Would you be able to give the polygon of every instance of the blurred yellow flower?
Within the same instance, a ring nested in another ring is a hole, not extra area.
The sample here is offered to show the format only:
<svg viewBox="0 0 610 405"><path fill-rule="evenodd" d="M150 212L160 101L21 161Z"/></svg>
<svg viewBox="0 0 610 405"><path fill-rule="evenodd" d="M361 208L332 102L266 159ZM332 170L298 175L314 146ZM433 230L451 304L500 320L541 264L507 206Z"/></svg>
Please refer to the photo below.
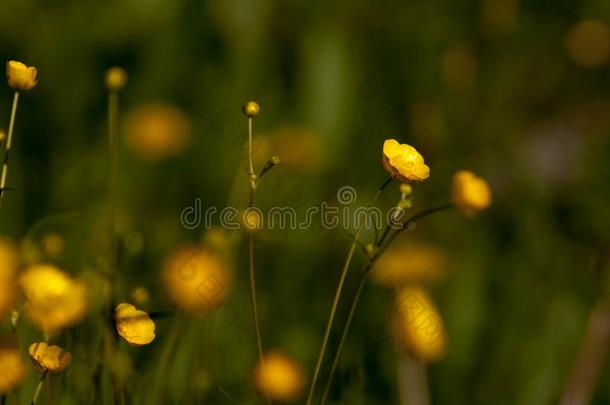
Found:
<svg viewBox="0 0 610 405"><path fill-rule="evenodd" d="M256 208L251 208L245 210L242 215L242 222L247 231L256 231L261 229L263 225L261 212Z"/></svg>
<svg viewBox="0 0 610 405"><path fill-rule="evenodd" d="M6 69L7 80L10 87L17 91L30 90L36 86L37 82L36 78L37 76L37 69L34 67L29 67L20 62L11 60L7 62Z"/></svg>
<svg viewBox="0 0 610 405"><path fill-rule="evenodd" d="M321 142L320 137L312 131L302 128L291 126L285 126L277 129L271 135L271 148L273 153L278 155L281 160L282 166L301 170L313 170L320 166L324 153Z"/></svg>
<svg viewBox="0 0 610 405"><path fill-rule="evenodd" d="M15 298L15 292L16 288L15 283L16 272L18 264L18 257L16 248L12 241L4 237L0 237L0 319L4 317L10 310Z"/></svg>
<svg viewBox="0 0 610 405"><path fill-rule="evenodd" d="M138 304L142 305L148 303L150 299L150 294L147 288L142 286L137 286L132 290L131 295L132 299Z"/></svg>
<svg viewBox="0 0 610 405"><path fill-rule="evenodd" d="M445 354L447 343L446 332L441 318L430 297L422 288L414 286L404 287L396 296L396 309L392 326L392 331L398 347L409 352L422 361L429 362L440 360Z"/></svg>
<svg viewBox="0 0 610 405"><path fill-rule="evenodd" d="M131 111L128 115L125 122L125 139L128 147L144 158L150 160L158 160L176 155L183 151L187 144L191 129L188 117L178 108L168 104L155 103L143 105Z"/></svg>
<svg viewBox="0 0 610 405"><path fill-rule="evenodd" d="M123 68L119 67L112 67L107 69L105 73L105 85L108 90L112 91L116 91L120 90L126 86L128 78L127 72Z"/></svg>
<svg viewBox="0 0 610 405"><path fill-rule="evenodd" d="M255 385L259 391L274 400L281 401L293 401L299 398L303 390L305 381L304 372L295 360L288 356L278 351L272 351L264 356L264 364L260 362L256 366L254 374Z"/></svg>
<svg viewBox="0 0 610 405"><path fill-rule="evenodd" d="M53 257L59 256L62 252L64 248L64 241L63 237L59 234L54 232L50 232L52 233L45 234L41 240L41 243L45 252L48 256Z"/></svg>
<svg viewBox="0 0 610 405"><path fill-rule="evenodd" d="M29 348L29 353L37 371L42 372L46 370L52 373L57 374L62 372L70 365L72 358L71 354L58 346L49 346L44 341L31 344Z"/></svg>
<svg viewBox="0 0 610 405"><path fill-rule="evenodd" d="M6 394L18 385L23 379L26 373L26 366L23 361L16 343L14 339L5 337L5 338L0 339L0 395Z"/></svg>
<svg viewBox="0 0 610 405"><path fill-rule="evenodd" d="M164 284L171 300L181 309L192 312L206 313L221 304L227 296L231 288L232 282L232 276L224 259L219 255L208 249L193 246L182 248L173 253L165 262L163 274Z"/></svg>
<svg viewBox="0 0 610 405"><path fill-rule="evenodd" d="M20 277L19 282L27 302L26 313L33 322L44 331L52 332L75 324L84 318L88 309L88 303L87 288L84 282L73 279L53 265L35 265L28 268Z"/></svg>
<svg viewBox="0 0 610 405"><path fill-rule="evenodd" d="M445 253L441 250L432 246L421 244L395 244L390 247L378 260L371 274L372 279L376 282L390 288L394 288L406 283L429 281L434 281L440 279L444 275L446 270L447 260Z"/></svg>
<svg viewBox="0 0 610 405"><path fill-rule="evenodd" d="M472 172L465 170L460 170L453 175L451 198L454 205L464 212L470 215L478 211L488 208L491 204L492 197L490 188L486 180L477 176Z"/></svg>
<svg viewBox="0 0 610 405"><path fill-rule="evenodd" d="M567 52L571 59L578 65L587 68L594 68L605 64L609 60L610 52L610 30L605 23L595 20L582 20L572 27L566 36L565 43Z"/></svg>
<svg viewBox="0 0 610 405"><path fill-rule="evenodd" d="M452 90L457 91L464 91L470 89L476 81L477 67L477 59L471 50L466 47L459 46L451 48L444 52L441 59L441 68L442 76L446 85Z"/></svg>
<svg viewBox="0 0 610 405"><path fill-rule="evenodd" d="M137 347L151 343L155 338L155 324L152 320L147 312L136 309L134 305L127 303L121 303L116 307L115 312L116 329L118 333L129 345Z"/></svg>
<svg viewBox="0 0 610 405"><path fill-rule="evenodd" d="M416 149L409 145L400 143L393 139L387 139L383 145L383 165L385 170L394 178L396 178L403 182L407 182L422 181L429 177L429 168L424 162L424 158L418 153Z"/></svg>

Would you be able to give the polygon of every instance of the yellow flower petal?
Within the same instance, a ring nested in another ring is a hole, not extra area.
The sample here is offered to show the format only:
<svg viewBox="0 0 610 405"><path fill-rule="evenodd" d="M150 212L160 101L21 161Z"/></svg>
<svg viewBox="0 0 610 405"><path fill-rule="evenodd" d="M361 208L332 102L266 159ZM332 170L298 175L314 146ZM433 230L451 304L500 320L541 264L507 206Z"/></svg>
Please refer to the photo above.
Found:
<svg viewBox="0 0 610 405"><path fill-rule="evenodd" d="M6 394L18 385L23 379L26 373L26 366L21 358L18 347L12 338L4 338L0 340L0 395Z"/></svg>
<svg viewBox="0 0 610 405"><path fill-rule="evenodd" d="M181 309L192 312L206 313L220 305L230 292L232 284L232 276L224 259L219 255L209 250L194 246L180 249L172 254L166 261L163 274L164 284L170 299Z"/></svg>
<svg viewBox="0 0 610 405"><path fill-rule="evenodd" d="M17 61L8 61L6 67L6 72L8 85L12 88L18 91L26 90L30 90L36 86L37 82L36 78L37 76L37 69L34 67L29 67L22 63Z"/></svg>
<svg viewBox="0 0 610 405"><path fill-rule="evenodd" d="M487 182L470 171L462 170L455 173L452 182L452 192L451 196L453 204L465 213L471 215L478 211L485 209L491 205L492 197L490 188Z"/></svg>
<svg viewBox="0 0 610 405"><path fill-rule="evenodd" d="M439 361L445 354L447 343L446 332L441 318L433 302L426 291L419 287L411 286L401 289L396 298L396 304L397 310L394 317L393 328L394 336L399 347L406 350L416 357L426 362Z"/></svg>
<svg viewBox="0 0 610 405"><path fill-rule="evenodd" d="M293 359L282 353L273 351L265 355L264 360L264 365L259 362L255 370L254 376L256 385L258 390L272 399L279 401L292 401L298 399L303 390L305 378L303 371L297 363Z"/></svg>
<svg viewBox="0 0 610 405"><path fill-rule="evenodd" d="M26 311L27 315L37 326L46 331L53 332L75 324L83 319L88 309L87 287L83 282L73 279L53 265L34 265L27 269L20 277L19 282L27 302Z"/></svg>
<svg viewBox="0 0 610 405"><path fill-rule="evenodd" d="M116 329L120 336L129 344L137 347L151 343L155 338L155 324L150 317L145 311L137 310L134 305L127 303L121 303L116 307L115 312Z"/></svg>
<svg viewBox="0 0 610 405"><path fill-rule="evenodd" d="M58 374L65 370L69 365L71 363L72 357L70 353L57 346L50 346L43 342L38 342L32 344L29 348L29 353L36 367L40 370L47 370L52 373Z"/></svg>
<svg viewBox="0 0 610 405"><path fill-rule="evenodd" d="M412 146L405 144L399 144L395 139L389 139L384 142L383 149L383 157L382 161L384 169L393 177L407 183L417 181L422 181L429 177L429 167L425 165L423 156Z"/></svg>

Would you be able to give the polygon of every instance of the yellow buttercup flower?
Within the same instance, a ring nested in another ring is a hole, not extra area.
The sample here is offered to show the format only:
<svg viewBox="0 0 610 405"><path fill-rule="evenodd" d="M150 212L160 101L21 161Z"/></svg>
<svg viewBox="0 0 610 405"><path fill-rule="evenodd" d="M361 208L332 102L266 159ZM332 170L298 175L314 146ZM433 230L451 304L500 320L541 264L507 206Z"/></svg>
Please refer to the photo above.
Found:
<svg viewBox="0 0 610 405"><path fill-rule="evenodd" d="M129 345L139 347L151 343L155 338L155 324L150 317L145 311L137 310L134 305L127 303L121 303L116 307L115 312L116 329L118 333Z"/></svg>
<svg viewBox="0 0 610 405"><path fill-rule="evenodd" d="M27 302L26 311L27 315L37 326L46 331L53 332L75 324L82 320L86 314L88 307L87 287L83 282L72 278L54 266L50 265L34 265L29 268L21 275L19 282Z"/></svg>
<svg viewBox="0 0 610 405"><path fill-rule="evenodd" d="M446 352L447 340L445 329L441 318L432 300L422 288L412 286L403 288L396 296L396 308L393 324L393 332L397 345L422 361L429 362L440 360Z"/></svg>
<svg viewBox="0 0 610 405"><path fill-rule="evenodd" d="M468 214L473 214L478 211L485 209L491 205L491 191L487 181L466 170L462 170L455 173L452 182L452 191L451 196L453 204L462 211Z"/></svg>
<svg viewBox="0 0 610 405"><path fill-rule="evenodd" d="M304 373L298 363L288 356L278 351L272 351L264 356L264 363L259 362L255 369L254 378L257 389L271 399L279 401L293 401L298 399L304 387L305 378Z"/></svg>
<svg viewBox="0 0 610 405"><path fill-rule="evenodd" d="M120 90L126 86L128 78L127 72L123 68L119 67L110 67L105 73L105 85L108 90L112 91L116 91Z"/></svg>
<svg viewBox="0 0 610 405"><path fill-rule="evenodd" d="M445 273L447 265L447 260L443 251L433 246L422 244L397 244L391 246L379 259L375 265L371 275L372 279L376 282L390 288L395 288L403 284L408 283L428 281L435 281L443 277Z"/></svg>
<svg viewBox="0 0 610 405"><path fill-rule="evenodd" d="M206 313L215 308L224 301L230 291L232 283L232 276L224 259L219 255L208 249L193 246L180 249L172 254L166 261L163 272L164 284L171 300L181 309L192 312Z"/></svg>
<svg viewBox="0 0 610 405"><path fill-rule="evenodd" d="M29 67L20 62L11 60L7 62L6 69L7 80L10 87L17 91L30 90L36 86L37 82L36 78L37 76L37 69L34 67Z"/></svg>
<svg viewBox="0 0 610 405"><path fill-rule="evenodd" d="M152 103L139 106L128 113L125 123L125 140L129 148L144 158L153 161L175 156L184 150L188 142L191 131L190 120L183 111L173 105L161 103Z"/></svg>
<svg viewBox="0 0 610 405"><path fill-rule="evenodd" d="M0 395L6 394L18 385L24 379L27 369L20 355L19 350L14 340L10 338L4 338L0 340Z"/></svg>
<svg viewBox="0 0 610 405"><path fill-rule="evenodd" d="M394 178L396 178L403 182L417 182L422 181L429 177L429 167L424 163L424 159L415 148L407 144L401 144L394 139L389 139L384 142L383 149L383 158L382 162L385 170Z"/></svg>
<svg viewBox="0 0 610 405"><path fill-rule="evenodd" d="M18 262L18 257L16 249L12 241L4 237L0 237L0 319L4 317L10 310L15 298L15 279Z"/></svg>
<svg viewBox="0 0 610 405"><path fill-rule="evenodd" d="M29 353L31 358L37 371L44 372L45 370L55 374L61 373L63 371L70 365L72 358L71 354L58 346L53 345L51 346L44 342L37 342L29 346Z"/></svg>

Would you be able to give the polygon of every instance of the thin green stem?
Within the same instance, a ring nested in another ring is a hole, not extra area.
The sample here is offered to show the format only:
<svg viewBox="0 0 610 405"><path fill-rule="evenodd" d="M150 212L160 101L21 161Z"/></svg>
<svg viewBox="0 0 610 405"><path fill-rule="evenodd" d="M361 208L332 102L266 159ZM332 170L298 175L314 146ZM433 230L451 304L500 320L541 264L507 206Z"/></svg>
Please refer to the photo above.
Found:
<svg viewBox="0 0 610 405"><path fill-rule="evenodd" d="M13 136L16 117L16 113L18 105L19 99L19 93L17 90L14 94L7 138L3 160L3 164L2 171L0 179L0 206L1 206L3 199L7 179L8 171L8 165L12 143Z"/></svg>
<svg viewBox="0 0 610 405"><path fill-rule="evenodd" d="M382 239L377 244L378 250L367 262L361 274L356 291L352 298L350 305L349 313L342 331L340 342L334 357L329 377L327 381L323 396L320 404L323 405L325 402L329 393L335 373L339 363L341 355L355 311L361 296L362 291L368 275L376 262L383 254L387 248L401 231L408 229L408 225L417 221L434 213L448 209L453 207L453 204L445 204L440 206L419 212L403 222L401 227L393 234L385 245L381 247Z"/></svg>
<svg viewBox="0 0 610 405"><path fill-rule="evenodd" d="M48 374L48 370L45 370L42 375L36 388L33 398L31 402L32 405L35 405L37 401L41 391L44 384L44 382Z"/></svg>
<svg viewBox="0 0 610 405"><path fill-rule="evenodd" d="M362 229L361 225L354 237L342 269L338 285L334 295L333 302L327 323L322 343L316 364L312 381L310 387L307 401L307 405L311 405L315 391L315 389L320 372L322 363L324 358L338 306L348 272L358 241ZM392 180L391 177L384 182L368 205L370 207L376 202L382 192Z"/></svg>
<svg viewBox="0 0 610 405"><path fill-rule="evenodd" d="M109 198L109 212L111 243L111 271L114 275L118 272L119 260L118 225L117 224L118 198L119 159L119 144L118 125L119 103L119 96L117 91L110 91L108 101L108 138L110 165L109 172L108 190Z"/></svg>
<svg viewBox="0 0 610 405"><path fill-rule="evenodd" d="M261 330L259 320L256 289L254 253L254 233L251 229L248 235L248 251L249 273L249 280L251 307L253 321L259 361L262 367L264 367L264 356ZM249 209L255 208L256 186L256 176L254 172L252 151L253 129L253 121L252 117L248 117L248 146L249 168L249 183L250 187L249 200ZM270 399L266 394L265 398L268 404L272 404Z"/></svg>

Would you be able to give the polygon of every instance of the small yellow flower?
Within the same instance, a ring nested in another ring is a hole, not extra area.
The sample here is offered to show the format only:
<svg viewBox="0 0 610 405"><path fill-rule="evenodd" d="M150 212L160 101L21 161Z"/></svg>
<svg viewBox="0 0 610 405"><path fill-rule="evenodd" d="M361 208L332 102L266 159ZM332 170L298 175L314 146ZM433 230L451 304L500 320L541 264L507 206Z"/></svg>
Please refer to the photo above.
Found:
<svg viewBox="0 0 610 405"><path fill-rule="evenodd" d="M128 147L143 158L151 161L155 161L175 156L184 150L188 143L191 132L190 120L182 110L172 105L163 103L143 104L129 112L125 121L125 140Z"/></svg>
<svg viewBox="0 0 610 405"><path fill-rule="evenodd" d="M252 209L248 209L243 212L242 219L243 224L247 231L256 231L261 229L263 224L262 223L262 216L259 209L253 208Z"/></svg>
<svg viewBox="0 0 610 405"><path fill-rule="evenodd" d="M57 233L52 232L43 236L41 243L44 249L45 253L49 256L54 257L59 256L63 252L64 246L64 240L62 236Z"/></svg>
<svg viewBox="0 0 610 405"><path fill-rule="evenodd" d="M452 182L452 201L455 206L464 212L470 215L487 208L491 205L491 191L487 181L466 170L462 170L455 173Z"/></svg>
<svg viewBox="0 0 610 405"><path fill-rule="evenodd" d="M242 111L248 118L252 118L260 113L260 107L258 103L254 101L248 101L242 105Z"/></svg>
<svg viewBox="0 0 610 405"><path fill-rule="evenodd" d="M137 310L135 306L128 303L121 303L116 307L115 312L116 328L118 333L129 345L137 347L151 343L155 338L155 324L150 317L145 311Z"/></svg>
<svg viewBox="0 0 610 405"><path fill-rule="evenodd" d="M34 265L29 268L21 275L19 282L27 302L26 313L33 322L44 331L53 332L75 324L84 318L88 309L87 287L83 282L73 279L53 265Z"/></svg>
<svg viewBox="0 0 610 405"><path fill-rule="evenodd" d="M112 91L116 91L120 90L126 86L128 78L127 72L123 68L119 67L112 67L107 69L105 75L105 85L108 90Z"/></svg>
<svg viewBox="0 0 610 405"><path fill-rule="evenodd" d="M415 148L407 144L401 144L394 139L389 139L384 142L383 149L383 158L382 162L385 170L394 178L396 178L403 182L417 182L425 180L429 177L429 167L424 163L424 159Z"/></svg>
<svg viewBox="0 0 610 405"><path fill-rule="evenodd" d="M132 290L131 294L131 298L138 304L145 304L149 302L150 300L150 293L146 287L142 286L137 286Z"/></svg>
<svg viewBox="0 0 610 405"><path fill-rule="evenodd" d="M273 351L265 355L263 364L259 362L255 369L254 378L257 389L262 393L274 400L281 401L293 401L298 399L303 389L305 380L304 373L300 366L290 357L278 351Z"/></svg>
<svg viewBox="0 0 610 405"><path fill-rule="evenodd" d="M375 265L371 275L372 279L376 282L390 288L395 288L408 283L428 281L435 281L441 278L445 274L447 262L444 252L433 246L422 244L397 244L391 246L379 259Z"/></svg>
<svg viewBox="0 0 610 405"><path fill-rule="evenodd" d="M16 249L12 241L4 237L0 237L0 319L4 317L10 310L15 298L15 279L18 262L18 257Z"/></svg>
<svg viewBox="0 0 610 405"><path fill-rule="evenodd" d="M10 87L17 91L30 90L36 86L37 82L36 78L37 76L37 69L34 67L29 67L20 62L11 60L7 62L6 69L7 80Z"/></svg>
<svg viewBox="0 0 610 405"><path fill-rule="evenodd" d="M24 379L27 369L21 357L17 346L13 339L7 338L2 338L0 341L0 395L6 394L18 385Z"/></svg>
<svg viewBox="0 0 610 405"><path fill-rule="evenodd" d="M210 250L192 246L180 249L172 254L166 261L163 273L164 284L170 299L181 309L191 312L207 313L222 303L229 293L232 283L232 277L224 258Z"/></svg>
<svg viewBox="0 0 610 405"><path fill-rule="evenodd" d="M393 332L398 347L408 351L414 356L425 362L433 362L441 359L446 352L447 340L445 329L441 318L429 295L421 287L410 286L403 289L397 294L396 301L397 310L394 315Z"/></svg>
<svg viewBox="0 0 610 405"><path fill-rule="evenodd" d="M596 20L582 20L572 27L567 34L565 40L565 44L567 52L571 59L578 65L585 68L596 68L607 64L610 59L610 29L606 23Z"/></svg>
<svg viewBox="0 0 610 405"><path fill-rule="evenodd" d="M70 353L59 347L54 345L50 346L43 342L38 342L32 344L29 348L29 353L32 360L37 371L42 372L46 370L54 374L58 374L65 370L71 363L72 357Z"/></svg>

